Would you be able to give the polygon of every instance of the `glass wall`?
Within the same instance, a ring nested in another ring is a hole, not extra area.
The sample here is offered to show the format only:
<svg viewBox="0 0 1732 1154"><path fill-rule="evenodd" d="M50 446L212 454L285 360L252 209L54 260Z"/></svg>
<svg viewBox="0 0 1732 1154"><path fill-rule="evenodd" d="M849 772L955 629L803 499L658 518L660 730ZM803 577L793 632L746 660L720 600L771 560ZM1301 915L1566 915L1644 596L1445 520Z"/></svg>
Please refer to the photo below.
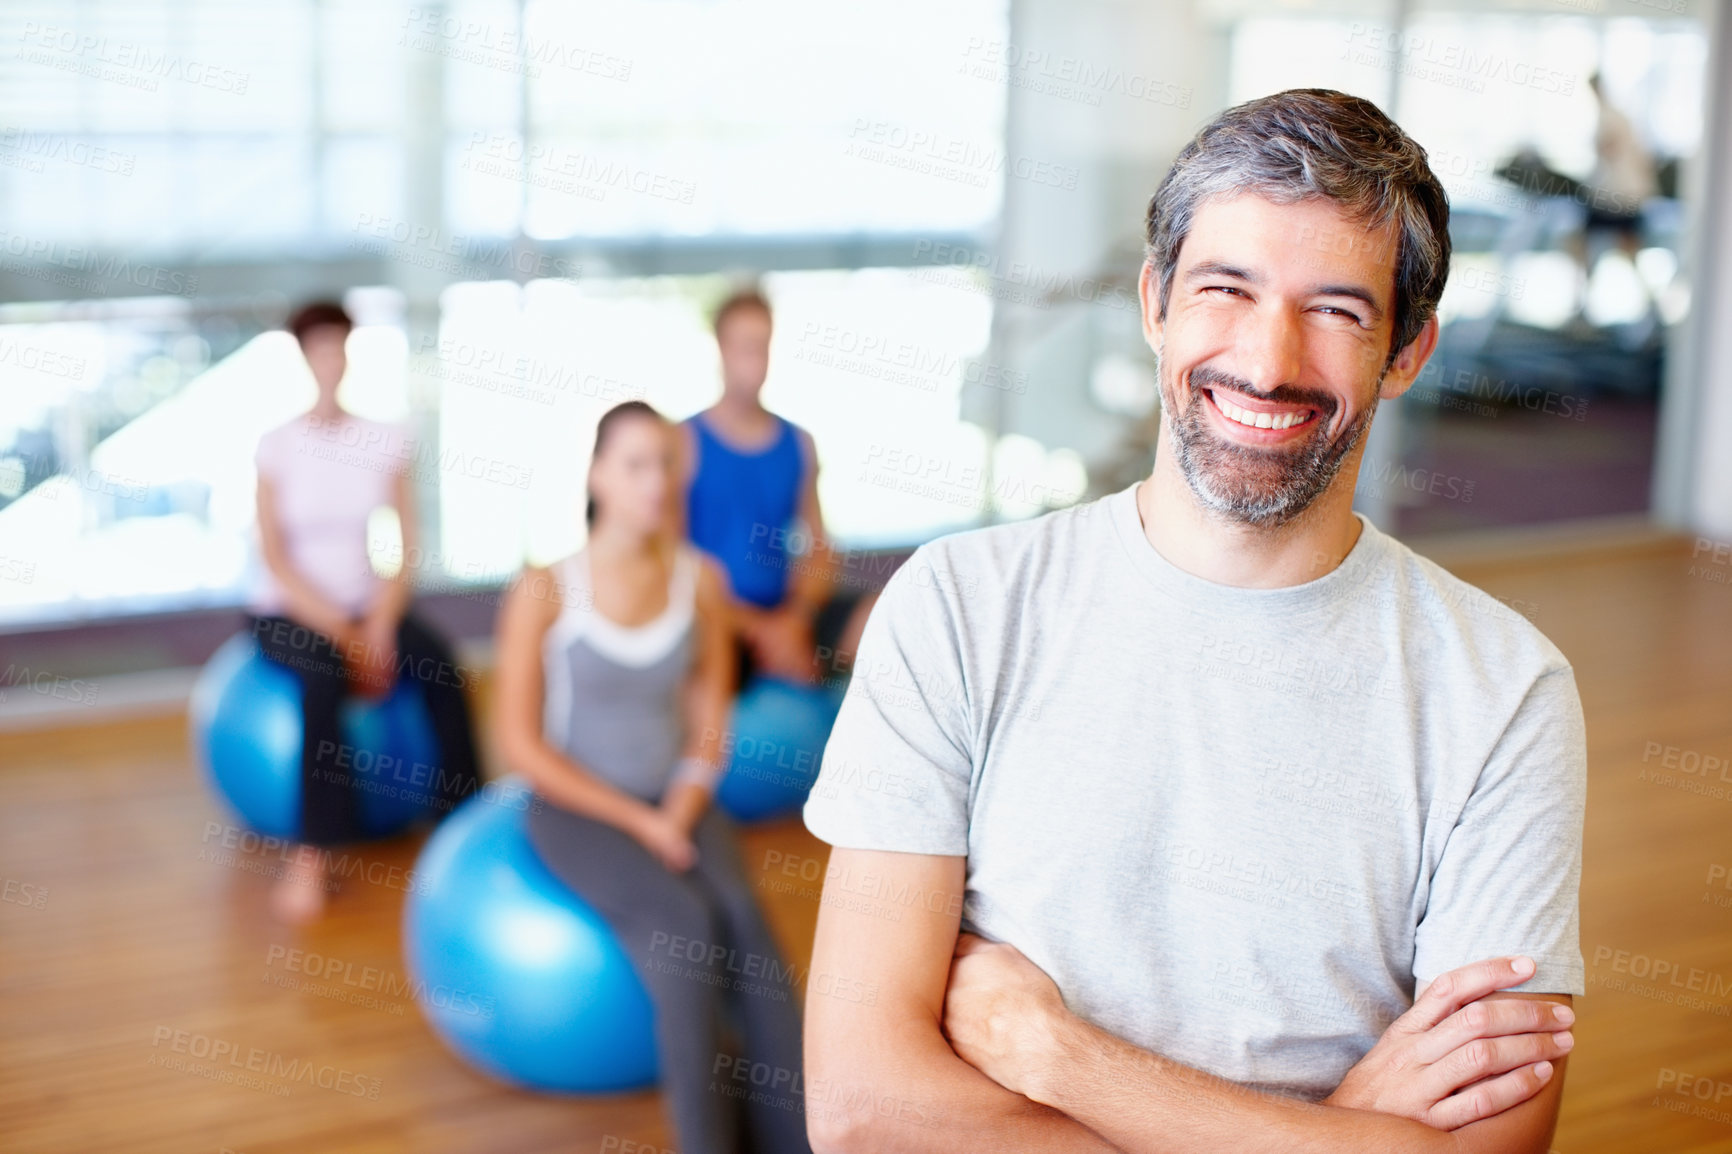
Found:
<svg viewBox="0 0 1732 1154"><path fill-rule="evenodd" d="M663 0L577 5L541 0L405 4L396 0L286 1L255 7L204 0L84 0L8 4L17 50L0 60L0 189L10 256L29 258L32 243L118 248L130 257L341 252L380 225L447 228L464 237L648 238L980 228L996 218L1003 160L1003 90L956 75L954 44L1003 34L1005 0L962 0L935 6L904 0L840 10L781 0ZM955 169L951 181L927 180L935 164ZM418 169L430 139L431 173Z"/></svg>
<svg viewBox="0 0 1732 1154"><path fill-rule="evenodd" d="M1151 363L1134 311L1134 279L1140 243L1100 256L1099 294L1033 310L1051 340L1003 341L1014 319L996 249L1006 200L1008 78L985 84L969 67L979 45L1009 44L1007 0L822 12L785 0L642 0L582 8L546 0L411 5L394 0L290 1L254 10L219 3L13 4L16 51L0 60L0 623L237 602L253 559L251 453L259 433L306 405L312 385L280 323L294 302L341 293L360 317L343 396L361 412L408 421L429 451L417 474L429 584L495 582L526 559L547 560L581 541L580 491L596 418L615 400L642 396L677 419L704 407L720 388L706 310L739 278L759 269L779 311L765 401L814 432L823 460L820 489L832 530L850 544L910 543L952 527L1033 514L1147 474L1157 415ZM1168 111L1185 136L1222 104L1295 85L1337 86L1375 99L1425 145L1452 198L1454 255L1440 348L1417 387L1381 412L1361 478L1360 502L1395 532L1475 528L1647 511L1657 407L1669 351L1690 309L1684 190L1699 146L1705 47L1698 20L1652 7L1500 11L1420 4L1402 27L1327 7L1297 15L1198 3L1197 52L1221 29L1223 88ZM1105 130L1070 154L1041 137L1078 189L1056 217L1014 227L1109 242L1139 223L1111 202L1145 200L1167 160L1141 141L1114 156ZM1048 136L1072 102L1043 96ZM1107 107L1090 124L1132 123L1130 110ZM1124 429L1122 450L1101 451L1099 430ZM402 563L381 524L379 564Z"/></svg>
<svg viewBox="0 0 1732 1154"><path fill-rule="evenodd" d="M955 44L1005 32L1006 0L877 5L848 14L780 0L662 0L576 6L539 0L411 5L390 0L290 0L261 8L182 0L12 4L16 49L0 63L0 405L0 626L240 602L254 569L252 451L260 434L308 405L313 386L281 319L302 298L341 294L357 316L343 403L365 415L408 422L427 447L415 472L428 545L420 577L430 585L495 582L527 559L547 560L581 541L581 488L596 419L614 401L638 396L681 418L713 401L720 384L705 312L739 277L761 269L779 313L765 402L813 431L823 460L821 491L832 530L848 543L907 543L982 518L981 465L993 453L1002 477L1074 472L1074 461L1031 444L998 444L959 415L959 388L988 340L992 300L883 263L874 238L986 236L997 226L1005 161L1004 90L955 73ZM390 525L378 526L376 562L385 570L403 560ZM956 480L918 490L906 471L937 462Z"/></svg>

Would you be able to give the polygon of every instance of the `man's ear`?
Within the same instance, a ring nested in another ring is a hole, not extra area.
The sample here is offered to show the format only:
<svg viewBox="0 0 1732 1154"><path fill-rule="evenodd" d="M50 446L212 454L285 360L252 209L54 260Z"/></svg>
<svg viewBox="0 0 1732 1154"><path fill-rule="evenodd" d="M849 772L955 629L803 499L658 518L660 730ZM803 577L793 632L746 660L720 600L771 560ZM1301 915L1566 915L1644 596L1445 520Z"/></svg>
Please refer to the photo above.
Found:
<svg viewBox="0 0 1732 1154"><path fill-rule="evenodd" d="M1398 352L1384 377L1379 390L1379 399L1390 400L1403 395L1412 385L1435 350L1441 329L1435 311L1411 341Z"/></svg>
<svg viewBox="0 0 1732 1154"><path fill-rule="evenodd" d="M1159 276L1150 259L1145 259L1139 277L1139 299L1143 331L1150 349L1158 353L1162 340L1164 324L1159 314Z"/></svg>

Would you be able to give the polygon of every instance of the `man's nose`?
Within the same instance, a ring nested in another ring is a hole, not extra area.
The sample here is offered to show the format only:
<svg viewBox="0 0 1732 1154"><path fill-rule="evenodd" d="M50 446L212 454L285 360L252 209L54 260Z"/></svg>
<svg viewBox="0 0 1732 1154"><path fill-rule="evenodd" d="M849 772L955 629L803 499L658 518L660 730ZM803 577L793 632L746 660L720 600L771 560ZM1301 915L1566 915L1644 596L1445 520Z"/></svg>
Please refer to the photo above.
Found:
<svg viewBox="0 0 1732 1154"><path fill-rule="evenodd" d="M1303 331L1298 318L1286 306L1262 301L1242 323L1236 338L1235 358L1237 371L1258 392L1266 394L1283 385L1295 383L1300 373L1303 356Z"/></svg>

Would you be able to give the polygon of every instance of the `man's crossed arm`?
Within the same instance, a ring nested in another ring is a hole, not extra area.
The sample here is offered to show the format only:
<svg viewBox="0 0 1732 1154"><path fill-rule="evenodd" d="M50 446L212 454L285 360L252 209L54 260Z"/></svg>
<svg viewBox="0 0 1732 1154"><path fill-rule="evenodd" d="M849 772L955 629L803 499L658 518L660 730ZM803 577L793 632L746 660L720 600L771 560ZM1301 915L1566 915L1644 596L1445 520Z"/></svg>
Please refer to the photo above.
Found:
<svg viewBox="0 0 1732 1154"><path fill-rule="evenodd" d="M1013 948L958 934L965 877L963 857L834 849L829 877L876 878L864 891L912 895L910 902L877 903L825 886L808 985L805 1050L808 1131L817 1154L861 1150L891 1154L928 1150L1077 1151L1436 1151L1442 1154L1545 1152L1554 1126L1567 1048L1568 995L1495 994L1531 974L1497 958L1439 976L1322 1104L1261 1093L1144 1051L1069 1014L1051 980Z"/></svg>

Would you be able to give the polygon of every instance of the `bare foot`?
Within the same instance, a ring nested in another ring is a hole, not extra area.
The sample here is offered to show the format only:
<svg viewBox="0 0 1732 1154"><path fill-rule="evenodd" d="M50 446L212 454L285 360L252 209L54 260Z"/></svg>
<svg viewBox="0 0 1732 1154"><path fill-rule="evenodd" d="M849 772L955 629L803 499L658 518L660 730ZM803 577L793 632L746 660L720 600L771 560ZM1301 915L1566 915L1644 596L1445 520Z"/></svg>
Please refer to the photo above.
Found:
<svg viewBox="0 0 1732 1154"><path fill-rule="evenodd" d="M322 915L325 906L327 877L322 855L312 846L299 846L286 867L283 875L273 886L270 902L272 913L280 921L293 925L308 924Z"/></svg>

